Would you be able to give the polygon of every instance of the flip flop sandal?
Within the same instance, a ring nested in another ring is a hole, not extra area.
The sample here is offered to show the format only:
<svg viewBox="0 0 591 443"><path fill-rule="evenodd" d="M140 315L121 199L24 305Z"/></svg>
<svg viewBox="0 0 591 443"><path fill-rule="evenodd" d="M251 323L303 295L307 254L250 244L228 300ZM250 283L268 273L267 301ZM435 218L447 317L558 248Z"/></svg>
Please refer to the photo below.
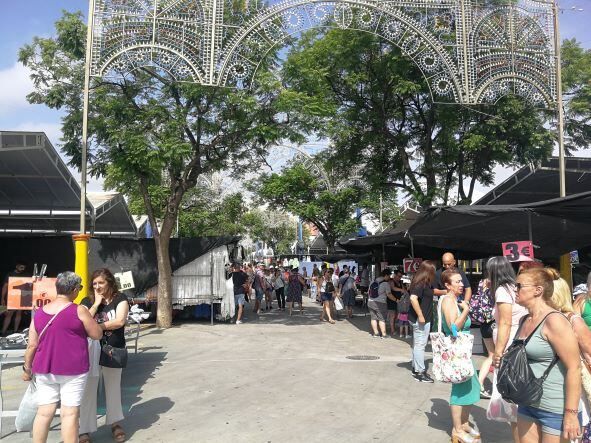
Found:
<svg viewBox="0 0 591 443"><path fill-rule="evenodd" d="M112 435L114 440L118 443L122 443L126 441L126 435L123 429L120 425L116 425L112 427Z"/></svg>

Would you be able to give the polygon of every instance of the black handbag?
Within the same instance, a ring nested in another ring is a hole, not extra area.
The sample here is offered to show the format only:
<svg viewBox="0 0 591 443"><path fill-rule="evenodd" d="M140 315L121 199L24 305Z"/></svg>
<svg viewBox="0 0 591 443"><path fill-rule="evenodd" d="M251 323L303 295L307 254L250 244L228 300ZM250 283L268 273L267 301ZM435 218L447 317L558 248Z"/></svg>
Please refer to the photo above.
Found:
<svg viewBox="0 0 591 443"><path fill-rule="evenodd" d="M544 317L528 337L524 340L518 338L521 328L525 320L522 321L516 334L516 337L503 356L497 376L497 388L503 399L509 402L520 405L530 405L536 403L541 399L543 392L543 384L551 370L558 361L557 354L539 379L535 376L528 362L526 350L526 345L544 322L548 316L555 312L551 312Z"/></svg>
<svg viewBox="0 0 591 443"><path fill-rule="evenodd" d="M115 368L125 368L127 365L128 356L128 352L126 348L122 348L114 347L106 343L106 341L101 341L101 352L99 361L99 365L104 367Z"/></svg>

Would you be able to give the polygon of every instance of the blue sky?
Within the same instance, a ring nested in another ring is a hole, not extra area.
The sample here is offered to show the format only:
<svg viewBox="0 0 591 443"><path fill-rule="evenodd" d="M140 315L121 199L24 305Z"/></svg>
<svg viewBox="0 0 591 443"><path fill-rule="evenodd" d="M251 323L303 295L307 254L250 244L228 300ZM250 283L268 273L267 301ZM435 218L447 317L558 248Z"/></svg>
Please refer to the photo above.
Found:
<svg viewBox="0 0 591 443"><path fill-rule="evenodd" d="M79 10L86 11L88 2L83 0L0 0L0 8L2 23L0 30L0 130L29 130L46 132L55 147L59 146L60 130L60 117L59 112L48 109L41 105L31 105L26 102L25 95L32 90L25 69L17 63L18 48L31 41L34 36L51 36L54 31L54 23L61 15L62 10L74 11ZM560 17L562 38L575 38L587 48L591 48L591 0L560 0L560 6L563 11ZM100 190L100 182L93 182L88 186L93 190ZM510 171L500 171L497 177L498 180L508 175ZM584 11L577 11L580 7Z"/></svg>

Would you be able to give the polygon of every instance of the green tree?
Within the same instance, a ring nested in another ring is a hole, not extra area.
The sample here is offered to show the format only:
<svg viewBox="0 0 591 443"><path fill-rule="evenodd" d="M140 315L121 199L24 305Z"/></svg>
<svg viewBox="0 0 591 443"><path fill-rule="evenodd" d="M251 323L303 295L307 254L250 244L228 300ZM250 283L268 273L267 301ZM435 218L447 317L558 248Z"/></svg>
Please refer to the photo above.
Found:
<svg viewBox="0 0 591 443"><path fill-rule="evenodd" d="M268 146L286 137L295 140L302 140L289 131L286 115L290 102L280 98L278 84L265 65L256 91L240 92L226 88L214 88L172 81L165 73L150 67L141 68L120 79L95 79L92 84L89 120L89 133L91 137L90 170L92 174L104 176L107 188L118 190L134 200L143 202L143 208L154 228L159 274L157 323L159 327L170 327L172 319L172 302L171 267L169 257L169 240L175 228L179 208L186 193L195 186L199 177L212 171L225 170L237 172L251 165L252 159L262 157ZM63 119L63 150L75 166L80 165L83 70L86 29L81 13L65 13L56 24L56 36L47 38L37 36L20 50L19 60L31 70L35 89L28 97L29 101L65 111ZM274 61L272 55L266 59L271 65Z"/></svg>
<svg viewBox="0 0 591 443"><path fill-rule="evenodd" d="M240 193L236 193L225 196L218 201L210 199L202 195L196 198L191 199L190 203L182 205L179 214L179 236L184 237L223 236L237 236L246 233L246 228L244 222L244 218L247 211L242 194Z"/></svg>
<svg viewBox="0 0 591 443"><path fill-rule="evenodd" d="M286 211L299 217L304 221L314 224L323 236L330 251L334 250L335 244L338 238L358 228L358 220L352 217L355 206L363 197L363 190L359 187L354 185L341 187L327 187L324 180L313 173L301 163L296 164L286 168L280 174L276 173L263 175L256 189L257 195L274 209Z"/></svg>
<svg viewBox="0 0 591 443"><path fill-rule="evenodd" d="M282 211L254 208L245 214L242 220L246 233L254 240L259 240L265 243L271 247L276 255L290 254L292 246L296 239L297 221L294 217Z"/></svg>
<svg viewBox="0 0 591 443"><path fill-rule="evenodd" d="M437 201L447 203L452 199L451 190L457 187L460 201L471 202L475 183L490 184L493 179L492 170L495 165L518 165L542 159L551 154L552 136L544 126L547 115L514 97L503 98L496 106L474 110L463 107L433 103L425 79L417 67L396 48L372 34L335 29L307 32L291 50L282 70L284 85L291 89L292 99L299 102L301 126L331 140L343 164L364 164L369 184L377 189L390 188L399 189L423 206Z"/></svg>
<svg viewBox="0 0 591 443"><path fill-rule="evenodd" d="M574 39L563 41L561 53L562 59L563 94L565 106L565 147L569 153L579 149L588 147L591 139L591 50L582 48L581 44Z"/></svg>

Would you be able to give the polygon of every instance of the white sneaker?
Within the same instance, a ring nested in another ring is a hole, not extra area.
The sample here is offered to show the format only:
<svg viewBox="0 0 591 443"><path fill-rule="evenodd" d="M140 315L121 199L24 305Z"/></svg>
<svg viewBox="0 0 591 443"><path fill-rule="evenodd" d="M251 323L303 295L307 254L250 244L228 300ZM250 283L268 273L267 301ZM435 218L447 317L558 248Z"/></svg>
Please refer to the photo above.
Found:
<svg viewBox="0 0 591 443"><path fill-rule="evenodd" d="M238 320L237 319L236 324L241 324L244 322L240 320Z"/></svg>
<svg viewBox="0 0 591 443"><path fill-rule="evenodd" d="M405 339L406 337L407 339L412 337L410 336L412 335L406 335Z"/></svg>

